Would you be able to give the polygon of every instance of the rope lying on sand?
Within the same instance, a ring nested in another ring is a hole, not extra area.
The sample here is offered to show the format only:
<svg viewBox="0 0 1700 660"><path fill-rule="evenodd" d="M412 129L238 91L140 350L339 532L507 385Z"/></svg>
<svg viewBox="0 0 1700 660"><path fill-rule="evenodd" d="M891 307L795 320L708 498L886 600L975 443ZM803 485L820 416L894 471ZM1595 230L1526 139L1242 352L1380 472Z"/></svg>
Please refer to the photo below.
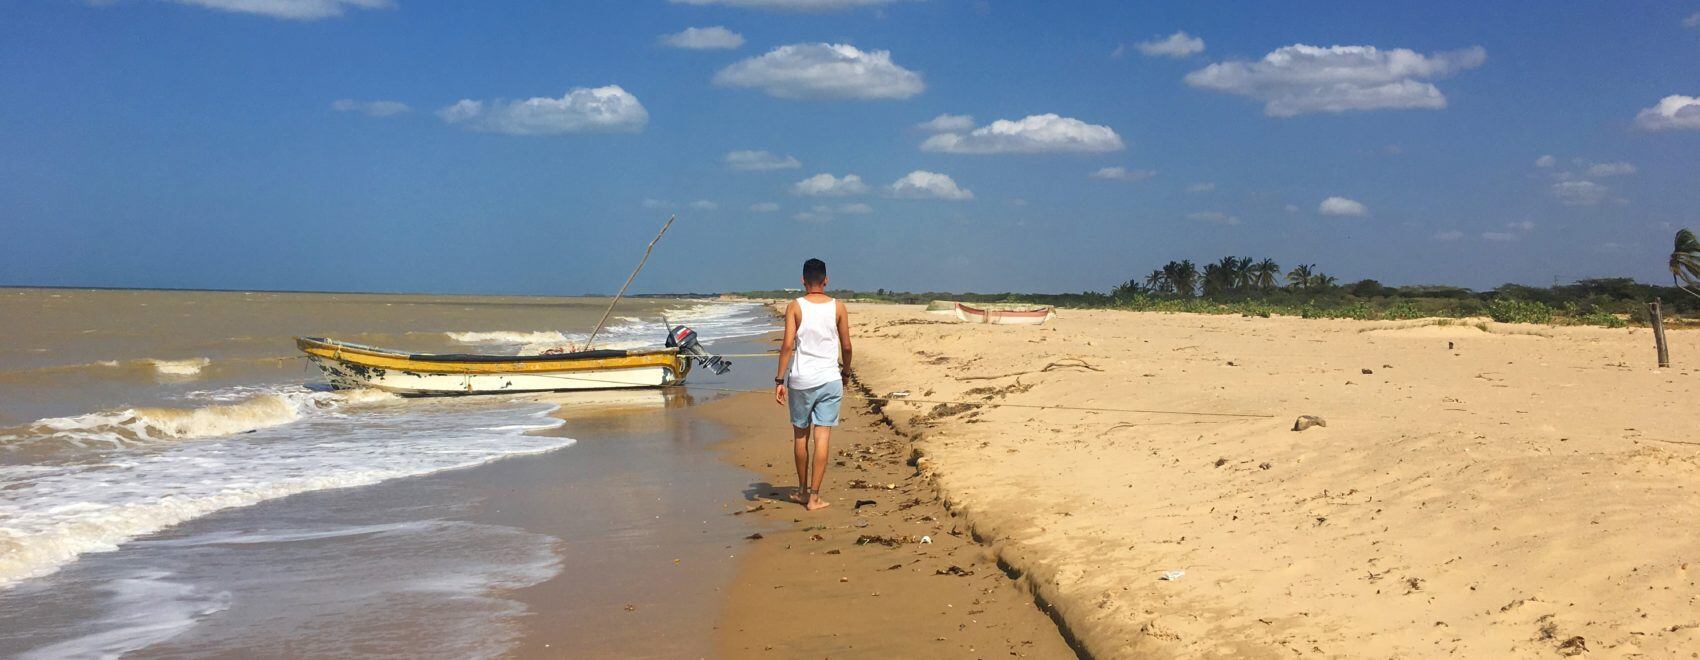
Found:
<svg viewBox="0 0 1700 660"><path fill-rule="evenodd" d="M1142 414L1158 414L1234 418L1275 418L1270 414L1235 413L1126 408L1009 403L982 401L972 401L925 399L896 395L881 397L845 392L844 398L886 403L904 403L1021 408L1025 409ZM686 383L662 386L667 388L707 390L733 393L768 394L772 390L762 389L730 388ZM533 374L542 377L593 383L603 383L630 386L627 382L604 380L579 376L562 376L543 374Z"/></svg>

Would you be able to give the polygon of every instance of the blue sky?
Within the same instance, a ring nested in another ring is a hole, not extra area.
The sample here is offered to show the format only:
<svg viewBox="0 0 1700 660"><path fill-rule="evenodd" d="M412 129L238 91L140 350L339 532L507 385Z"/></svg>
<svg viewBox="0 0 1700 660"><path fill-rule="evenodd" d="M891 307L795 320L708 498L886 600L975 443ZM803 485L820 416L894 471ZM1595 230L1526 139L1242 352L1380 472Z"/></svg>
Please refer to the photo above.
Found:
<svg viewBox="0 0 1700 660"><path fill-rule="evenodd" d="M1621 275L1659 282L1675 228L1700 225L1700 35L1700 2L1294 2L1057 3L954 0L732 0L456 3L415 0L22 0L0 12L0 284L537 293L612 291L669 212L681 215L634 290L707 291L792 285L803 258L826 258L837 285L869 289L1033 291L1103 290L1175 258L1209 261L1230 254L1314 264L1343 280L1490 286ZM768 151L771 169L737 170L726 161L733 151Z"/></svg>

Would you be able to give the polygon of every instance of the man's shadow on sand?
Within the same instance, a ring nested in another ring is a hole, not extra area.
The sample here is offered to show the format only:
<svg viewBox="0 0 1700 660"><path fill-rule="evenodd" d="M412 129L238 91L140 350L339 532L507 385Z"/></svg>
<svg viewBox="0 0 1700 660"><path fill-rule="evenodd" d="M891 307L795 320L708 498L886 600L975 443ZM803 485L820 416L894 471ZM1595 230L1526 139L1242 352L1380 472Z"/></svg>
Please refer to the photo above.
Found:
<svg viewBox="0 0 1700 660"><path fill-rule="evenodd" d="M742 491L746 501L757 502L796 503L792 498L799 495L801 489L796 486L777 486L765 481L760 481L752 483Z"/></svg>

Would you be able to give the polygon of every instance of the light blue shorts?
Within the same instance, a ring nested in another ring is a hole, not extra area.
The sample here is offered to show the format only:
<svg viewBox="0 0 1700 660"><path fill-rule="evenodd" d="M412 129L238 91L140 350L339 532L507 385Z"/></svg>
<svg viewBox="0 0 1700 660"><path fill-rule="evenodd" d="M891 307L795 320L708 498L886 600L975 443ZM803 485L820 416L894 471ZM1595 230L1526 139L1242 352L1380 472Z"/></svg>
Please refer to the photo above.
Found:
<svg viewBox="0 0 1700 660"><path fill-rule="evenodd" d="M842 380L834 380L810 389L788 389L788 405L791 423L796 428L806 428L812 426L833 427L838 423L843 392Z"/></svg>

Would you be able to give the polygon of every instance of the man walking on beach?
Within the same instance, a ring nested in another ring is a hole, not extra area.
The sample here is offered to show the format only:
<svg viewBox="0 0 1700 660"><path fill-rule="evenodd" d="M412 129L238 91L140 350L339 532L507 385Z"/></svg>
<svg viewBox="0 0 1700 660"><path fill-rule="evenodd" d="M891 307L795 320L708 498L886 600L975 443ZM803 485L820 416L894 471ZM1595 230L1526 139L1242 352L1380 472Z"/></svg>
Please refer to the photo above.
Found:
<svg viewBox="0 0 1700 660"><path fill-rule="evenodd" d="M785 314L785 330L775 381L775 401L789 409L799 487L791 498L811 511L830 506L818 497L829 457L829 441L832 428L838 421L845 380L849 375L852 354L847 311L843 303L824 294L828 281L825 262L811 258L803 264L802 281L807 294L790 302Z"/></svg>

